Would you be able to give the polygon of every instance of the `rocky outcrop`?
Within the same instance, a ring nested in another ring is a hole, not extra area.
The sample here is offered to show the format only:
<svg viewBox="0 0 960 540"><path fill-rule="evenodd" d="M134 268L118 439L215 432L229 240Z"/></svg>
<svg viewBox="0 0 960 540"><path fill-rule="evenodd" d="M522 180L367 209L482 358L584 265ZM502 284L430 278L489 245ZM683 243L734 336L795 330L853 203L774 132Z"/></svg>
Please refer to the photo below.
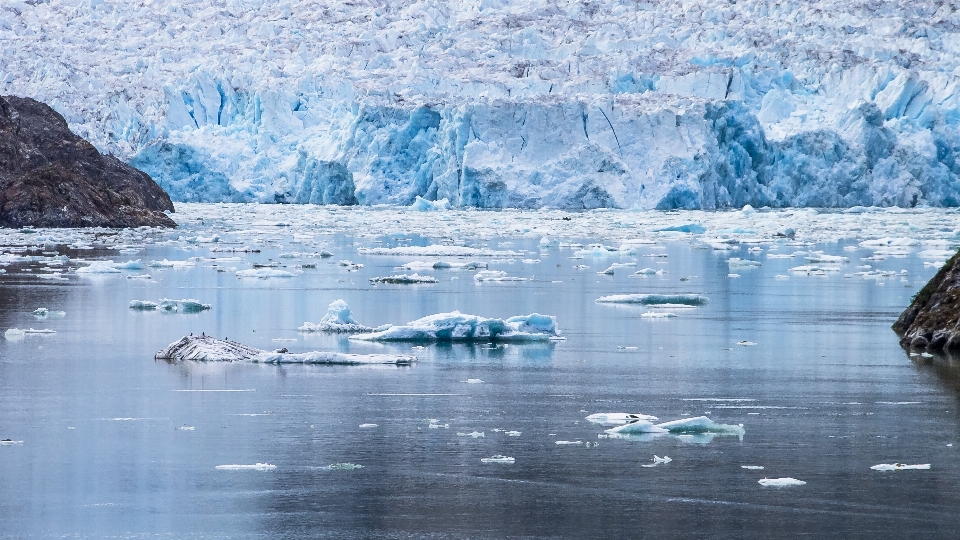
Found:
<svg viewBox="0 0 960 540"><path fill-rule="evenodd" d="M0 95L0 227L127 227L150 226L175 227L175 222L163 212L174 210L170 197L145 173L126 164L113 156L101 154L92 144L71 132L64 118L47 105L32 99Z"/></svg>
<svg viewBox="0 0 960 540"><path fill-rule="evenodd" d="M893 330L901 337L901 346L915 348L960 350L960 265L960 252L948 260L932 279L915 295L910 305L901 315L893 326Z"/></svg>

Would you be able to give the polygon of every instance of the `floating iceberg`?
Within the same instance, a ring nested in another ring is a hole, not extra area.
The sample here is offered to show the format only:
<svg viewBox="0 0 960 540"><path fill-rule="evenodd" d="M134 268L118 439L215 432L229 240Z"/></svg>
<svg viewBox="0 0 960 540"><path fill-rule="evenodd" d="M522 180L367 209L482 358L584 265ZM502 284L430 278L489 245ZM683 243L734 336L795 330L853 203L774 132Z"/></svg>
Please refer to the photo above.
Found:
<svg viewBox="0 0 960 540"><path fill-rule="evenodd" d="M616 412L612 413L595 413L584 418L588 421L604 425L620 425L635 421L644 420L646 421L657 420L658 418L654 416L637 413L627 413Z"/></svg>
<svg viewBox="0 0 960 540"><path fill-rule="evenodd" d="M515 342L544 341L557 338L559 333L556 324L555 317L537 314L511 317L505 320L462 314L458 311L432 315L398 326L392 326L382 331L367 334L353 335L349 339L372 341L409 341L413 342L450 341L511 341Z"/></svg>
<svg viewBox="0 0 960 540"><path fill-rule="evenodd" d="M335 463L329 465L325 467L326 470L337 471L345 471L362 469L364 465L349 463Z"/></svg>
<svg viewBox="0 0 960 540"><path fill-rule="evenodd" d="M614 263L603 271L597 273L603 275L614 275L617 269L622 269L626 268L635 267L637 263Z"/></svg>
<svg viewBox="0 0 960 540"><path fill-rule="evenodd" d="M369 280L373 283L402 284L430 284L439 283L439 280L430 276L422 276L416 273L410 275L403 274L399 275L370 278Z"/></svg>
<svg viewBox="0 0 960 540"><path fill-rule="evenodd" d="M377 364L410 365L416 361L416 357L405 355L379 354L370 354L366 355L316 351L301 353L275 352L266 351L234 342L216 339L206 335L196 336L191 335L182 338L156 353L155 359L173 362L193 361L216 362L244 362L274 364L331 364L344 365Z"/></svg>
<svg viewBox="0 0 960 540"><path fill-rule="evenodd" d="M488 263L473 261L463 262L437 261L433 262L425 261L412 261L401 266L400 269L413 270L427 270L431 269L438 270L442 269L463 270L471 271L484 269L488 268Z"/></svg>
<svg viewBox="0 0 960 540"><path fill-rule="evenodd" d="M153 310L158 310L170 313L198 313L202 311L211 309L211 305L202 303L193 299L184 299L178 300L162 299L158 302L142 300L132 300L128 306L132 309L144 311Z"/></svg>
<svg viewBox="0 0 960 540"><path fill-rule="evenodd" d="M56 334L56 331L48 329L35 329L31 328L25 329L12 328L5 331L4 335L5 339L12 341L18 341L28 335L51 335Z"/></svg>
<svg viewBox="0 0 960 540"><path fill-rule="evenodd" d="M758 482L761 486L768 487L779 487L798 486L805 485L807 482L790 477L785 477L783 478L773 478L775 479L766 478L758 480Z"/></svg>
<svg viewBox="0 0 960 540"><path fill-rule="evenodd" d="M719 424L704 416L676 420L662 423L654 424L648 420L638 420L606 430L607 435L622 438L638 438L643 441L649 438L668 434L683 437L691 437L692 442L709 442L715 435L735 435L742 438L745 432L742 425L735 425Z"/></svg>
<svg viewBox="0 0 960 540"><path fill-rule="evenodd" d="M506 271L488 270L482 270L473 276L474 281L478 282L513 282L528 281L528 278L516 276L508 276Z"/></svg>
<svg viewBox="0 0 960 540"><path fill-rule="evenodd" d="M880 464L869 467L873 470L880 471L889 471L912 470L930 470L930 464L913 464L913 465L898 463L893 464Z"/></svg>
<svg viewBox="0 0 960 540"><path fill-rule="evenodd" d="M670 295L660 294L623 294L600 297L595 301L598 303L617 303L632 304L655 305L674 304L678 305L699 306L706 304L708 301L707 297L699 294L674 294Z"/></svg>
<svg viewBox="0 0 960 540"><path fill-rule="evenodd" d="M307 333L312 332L357 333L372 332L380 330L385 330L388 326L374 328L365 326L358 323L353 319L351 310L348 304L342 299L339 299L329 304L327 313L322 317L320 322L316 324L305 322L297 331Z"/></svg>
<svg viewBox="0 0 960 540"><path fill-rule="evenodd" d="M77 274L84 275L117 274L121 274L121 270L115 267L113 261L94 261L89 266L78 268L76 271Z"/></svg>
<svg viewBox="0 0 960 540"><path fill-rule="evenodd" d="M276 465L265 463L258 463L252 464L235 464L219 465L215 467L218 470L251 470L264 471L276 469Z"/></svg>
<svg viewBox="0 0 960 540"><path fill-rule="evenodd" d="M757 261L749 260L738 258L731 258L727 260L727 262L730 268L740 268L740 269L761 267L761 263Z"/></svg>
<svg viewBox="0 0 960 540"><path fill-rule="evenodd" d="M411 205L411 209L419 211L437 211L448 210L450 206L449 200L445 198L434 201L429 201L424 199L418 195L415 200Z"/></svg>
<svg viewBox="0 0 960 540"><path fill-rule="evenodd" d="M515 458L498 454L487 458L481 458L481 463L495 463L510 464L515 463Z"/></svg>
<svg viewBox="0 0 960 540"><path fill-rule="evenodd" d="M38 308L32 312L35 318L39 319L54 318L62 318L66 316L66 312L62 311L58 311L54 310L52 311L47 308L42 307Z"/></svg>

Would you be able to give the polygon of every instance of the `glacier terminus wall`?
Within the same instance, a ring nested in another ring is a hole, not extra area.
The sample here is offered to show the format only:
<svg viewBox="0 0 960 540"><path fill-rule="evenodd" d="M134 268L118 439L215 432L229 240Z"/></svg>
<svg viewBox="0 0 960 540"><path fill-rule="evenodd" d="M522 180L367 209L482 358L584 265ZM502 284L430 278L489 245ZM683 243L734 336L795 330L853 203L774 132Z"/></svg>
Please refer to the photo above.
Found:
<svg viewBox="0 0 960 540"><path fill-rule="evenodd" d="M951 2L802 0L637 1L369 0L350 2L307 0L75 0L25 2L10 0L0 5L0 92L43 100L65 116L74 132L153 176L175 201L410 205L416 198L449 200L453 206L585 209L602 207L712 209L739 207L959 206L960 197L960 14Z"/></svg>

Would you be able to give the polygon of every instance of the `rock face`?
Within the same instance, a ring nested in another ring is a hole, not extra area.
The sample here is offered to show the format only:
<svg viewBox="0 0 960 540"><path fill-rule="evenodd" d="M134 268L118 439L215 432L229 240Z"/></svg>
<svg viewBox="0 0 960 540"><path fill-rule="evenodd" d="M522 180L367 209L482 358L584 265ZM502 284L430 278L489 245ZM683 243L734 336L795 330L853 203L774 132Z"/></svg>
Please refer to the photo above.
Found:
<svg viewBox="0 0 960 540"><path fill-rule="evenodd" d="M90 143L70 131L64 118L47 105L29 98L0 95L0 227L126 227L153 226L176 227L175 222L162 212L174 210L170 198L147 174L128 165L113 156L103 155Z"/></svg>
<svg viewBox="0 0 960 540"><path fill-rule="evenodd" d="M960 252L948 260L932 279L916 294L910 305L901 315L893 326L893 330L901 337L901 345L905 347L935 349L947 349L960 350Z"/></svg>

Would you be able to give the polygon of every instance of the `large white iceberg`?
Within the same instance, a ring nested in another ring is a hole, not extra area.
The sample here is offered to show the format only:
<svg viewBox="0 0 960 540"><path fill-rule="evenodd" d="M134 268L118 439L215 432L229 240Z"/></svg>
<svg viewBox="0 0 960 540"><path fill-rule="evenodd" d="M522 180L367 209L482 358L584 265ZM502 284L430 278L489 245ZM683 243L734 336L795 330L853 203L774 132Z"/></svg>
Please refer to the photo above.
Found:
<svg viewBox="0 0 960 540"><path fill-rule="evenodd" d="M349 339L372 341L400 341L421 342L444 341L513 341L517 342L544 341L558 338L559 333L554 316L535 314L511 317L505 320L494 318L486 318L473 315L461 314L458 310L448 313L441 313L421 318L403 325L392 326L382 331L365 334L353 335Z"/></svg>

